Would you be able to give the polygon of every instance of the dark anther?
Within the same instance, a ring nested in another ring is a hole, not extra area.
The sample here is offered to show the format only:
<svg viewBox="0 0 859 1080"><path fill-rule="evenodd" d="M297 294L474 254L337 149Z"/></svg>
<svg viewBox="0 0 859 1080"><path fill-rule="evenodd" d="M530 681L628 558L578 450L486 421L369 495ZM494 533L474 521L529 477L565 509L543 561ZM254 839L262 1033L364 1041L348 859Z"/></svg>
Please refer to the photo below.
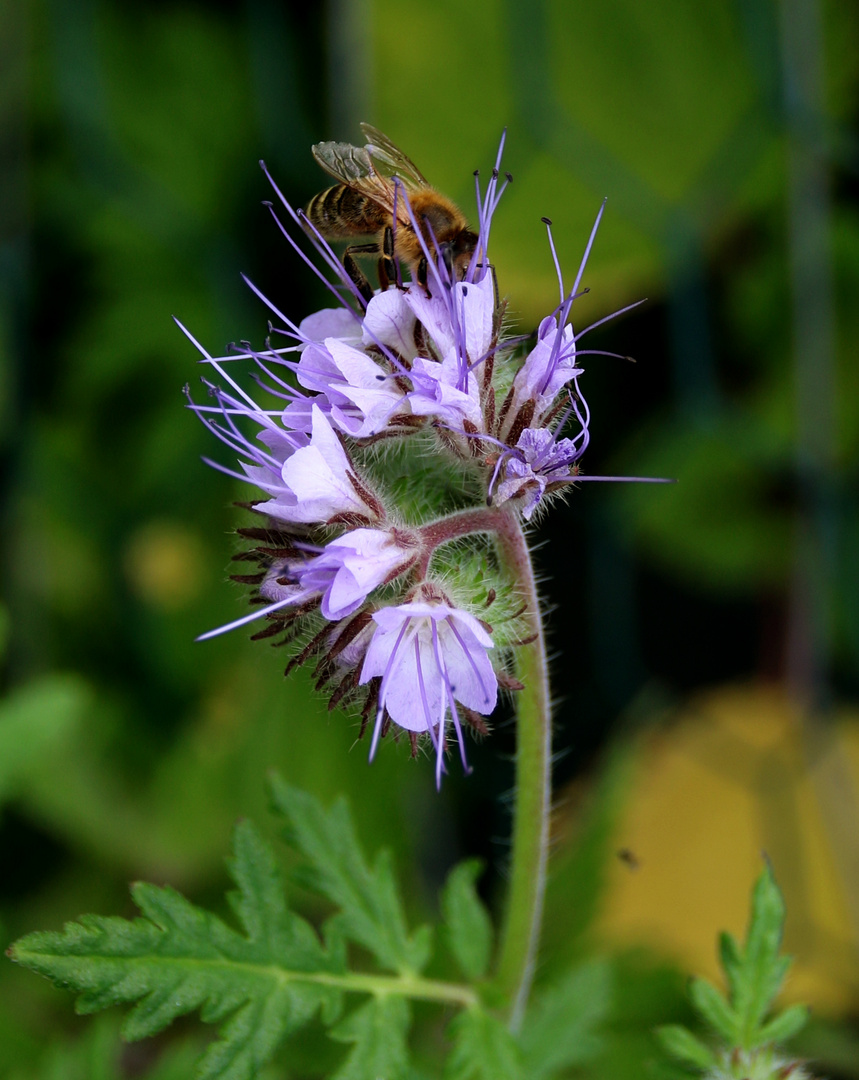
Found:
<svg viewBox="0 0 859 1080"><path fill-rule="evenodd" d="M473 173L473 174L475 177L479 177L479 169L475 169Z"/></svg>
<svg viewBox="0 0 859 1080"><path fill-rule="evenodd" d="M543 216L542 218L541 216L541 221L548 226L552 226L552 222L550 218Z"/></svg>
<svg viewBox="0 0 859 1080"><path fill-rule="evenodd" d="M508 181L508 182L512 183L513 181L513 177L511 173L506 171L505 175Z"/></svg>
<svg viewBox="0 0 859 1080"><path fill-rule="evenodd" d="M462 290L462 296L466 296L468 291L466 285L463 285Z"/></svg>

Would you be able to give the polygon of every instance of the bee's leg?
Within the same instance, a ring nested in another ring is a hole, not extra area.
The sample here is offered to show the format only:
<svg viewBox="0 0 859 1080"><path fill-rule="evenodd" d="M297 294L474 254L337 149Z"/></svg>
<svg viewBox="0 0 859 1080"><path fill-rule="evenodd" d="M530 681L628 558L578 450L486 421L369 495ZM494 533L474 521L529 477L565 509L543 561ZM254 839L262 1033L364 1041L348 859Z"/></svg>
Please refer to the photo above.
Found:
<svg viewBox="0 0 859 1080"><path fill-rule="evenodd" d="M344 268L366 305L374 295L374 291L367 278L354 259L354 254L370 254L378 252L378 243L359 245L352 245L346 248L343 257Z"/></svg>
<svg viewBox="0 0 859 1080"><path fill-rule="evenodd" d="M418 284L424 289L428 299L433 297L428 287L427 282L428 266L426 257L422 256L418 263L416 273Z"/></svg>
<svg viewBox="0 0 859 1080"><path fill-rule="evenodd" d="M394 234L391 226L386 226L383 236L382 249L383 254L379 262L379 277L384 291L391 281L395 281L398 288L402 290L403 286L399 263L394 256Z"/></svg>
<svg viewBox="0 0 859 1080"><path fill-rule="evenodd" d="M345 253L343 259L343 265L345 270L366 306L373 297L374 292L366 276L349 253Z"/></svg>
<svg viewBox="0 0 859 1080"><path fill-rule="evenodd" d="M384 258L379 258L377 266L377 271L380 289L383 292L387 291L390 285L390 280L387 265L387 260Z"/></svg>

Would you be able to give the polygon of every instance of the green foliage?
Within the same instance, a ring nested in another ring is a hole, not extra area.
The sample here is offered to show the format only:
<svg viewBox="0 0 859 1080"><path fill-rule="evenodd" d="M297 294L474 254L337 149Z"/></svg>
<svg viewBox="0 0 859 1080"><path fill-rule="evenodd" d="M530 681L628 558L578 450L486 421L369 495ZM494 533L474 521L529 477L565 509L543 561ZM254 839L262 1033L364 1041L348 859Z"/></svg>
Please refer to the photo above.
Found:
<svg viewBox="0 0 859 1080"><path fill-rule="evenodd" d="M770 866L766 864L753 889L750 921L743 947L728 932L720 936L720 956L728 987L727 997L705 979L697 978L690 983L689 996L697 1012L719 1038L723 1050L718 1056L683 1026L671 1025L658 1028L657 1035L664 1049L675 1058L699 1069L715 1068L718 1059L740 1054L743 1068L762 1053L769 1058L772 1046L790 1038L804 1026L809 1012L804 1006L795 1005L767 1020L791 962L789 957L780 955L785 913L783 898L774 880Z"/></svg>
<svg viewBox="0 0 859 1080"><path fill-rule="evenodd" d="M126 1080L130 1072L122 1059L123 1055L117 1025L105 1017L92 1024L82 1036L68 1041L55 1039L37 1064L31 1070L13 1070L6 1080ZM172 1045L157 1055L151 1067L142 1072L134 1071L139 1080L189 1080L200 1053L200 1045L186 1039Z"/></svg>
<svg viewBox="0 0 859 1080"><path fill-rule="evenodd" d="M404 974L419 973L426 964L431 950L431 935L428 927L423 927L410 937L388 853L380 852L372 868L364 861L346 802L340 798L328 812L311 796L274 777L271 788L274 806L287 821L287 841L308 859L303 878L308 887L326 897L339 908L338 916L327 924L374 955L381 967Z"/></svg>
<svg viewBox="0 0 859 1080"><path fill-rule="evenodd" d="M513 1037L504 1025L494 1016L479 1007L465 1011L452 1022L448 1031L454 1044L444 1075L444 1080L524 1080L520 1052Z"/></svg>
<svg viewBox="0 0 859 1080"><path fill-rule="evenodd" d="M132 1040L155 1034L179 1016L200 1008L203 1021L222 1024L220 1038L208 1048L200 1067L200 1077L233 1080L253 1077L287 1035L305 1025L322 1005L333 1015L338 1007L336 988L318 977L324 972L334 975L343 971L343 953L326 949L310 925L285 907L280 877L271 852L250 824L242 823L236 828L231 872L239 890L229 898L245 934L238 933L218 918L196 907L172 889L137 883L131 892L143 917L133 921L86 915L60 932L34 932L12 948L12 958L79 994L76 1007L80 1013L92 1013L114 1004L137 1002L123 1024L123 1036Z"/></svg>
<svg viewBox="0 0 859 1080"><path fill-rule="evenodd" d="M372 1077L389 1077L394 1080L405 1075L408 1065L408 1049L406 1040L411 1022L409 1004L403 997L390 995L374 998L348 1016L330 1032L332 1038L341 1042L355 1044L346 1059L331 1080L365 1080Z"/></svg>
<svg viewBox="0 0 859 1080"><path fill-rule="evenodd" d="M294 847L308 860L303 877L338 908L319 935L309 923L286 906L282 880L271 849L248 821L236 826L229 872L237 887L227 898L241 928L239 933L216 916L193 905L172 889L137 883L131 891L142 917L132 921L88 915L59 932L38 932L25 937L11 949L12 958L78 994L77 1011L88 1014L117 1003L136 1003L123 1024L123 1034L130 1041L153 1035L180 1016L198 1009L204 1022L220 1024L219 1038L206 1050L197 1075L208 1080L252 1080L283 1042L320 1013L333 1039L353 1046L336 1075L337 1080L403 1076L407 1065L406 1039L411 1021L406 995L433 996L427 985L414 977L429 959L430 937L426 928L410 935L387 854L380 854L371 868L361 853L345 803L340 800L329 812L316 800L275 779L272 793ZM346 940L363 947L384 967L409 977L405 982L348 971ZM370 1000L342 1020L343 991L370 993Z"/></svg>
<svg viewBox="0 0 859 1080"><path fill-rule="evenodd" d="M597 1056L603 1045L595 1030L606 1020L611 1004L611 972L605 961L593 961L577 967L538 995L531 1008L521 1035L524 1063L524 1075L530 1080L546 1080L566 1074L566 1069L583 1064Z"/></svg>
<svg viewBox="0 0 859 1080"><path fill-rule="evenodd" d="M419 974L430 960L431 936L427 926L411 933L388 856L382 851L371 864L363 855L344 799L327 809L317 800L275 777L271 787L275 809L285 822L287 839L304 861L295 876L335 907L319 931L286 904L282 878L270 847L247 820L237 824L228 869L236 888L227 897L239 931L170 888L138 883L131 890L141 916L133 920L87 914L58 932L37 932L24 937L9 950L13 959L77 994L77 1012L92 1013L116 1004L132 1004L121 1030L128 1041L154 1035L182 1015L198 1010L204 1022L220 1025L218 1038L205 1050L196 1075L203 1080L254 1080L283 1043L318 1016L333 1041L350 1046L331 1080L404 1080L413 1076L407 1043L412 1020L411 998L463 1008L448 1028L452 1049L445 1076L455 1080L552 1080L593 1057L601 1047L594 1030L606 1017L610 1001L609 971L603 963L585 963L539 991L529 1008L521 1033L512 1035L501 1016L485 1008L472 986L426 979ZM492 923L474 888L480 865L472 860L452 869L442 894L443 935L468 980L483 981L487 975L492 949ZM344 1016L344 1007L355 994L365 999ZM376 970L357 959L371 957ZM359 947L354 962L350 946Z"/></svg>
<svg viewBox="0 0 859 1080"><path fill-rule="evenodd" d="M0 702L0 804L41 766L45 759L57 755L65 747L79 725L92 697L81 678L56 674L35 680Z"/></svg>
<svg viewBox="0 0 859 1080"><path fill-rule="evenodd" d="M442 896L442 909L446 924L446 937L449 948L466 978L476 980L486 975L491 954L493 935L492 924L489 914L477 895L475 885L483 867L479 860L470 860L459 864L450 872Z"/></svg>
<svg viewBox="0 0 859 1080"><path fill-rule="evenodd" d="M183 1014L199 1009L204 1022L220 1024L220 1037L205 1052L198 1075L207 1080L248 1080L256 1076L286 1037L300 1030L320 1011L335 1040L354 1045L336 1076L340 1080L401 1076L406 1065L406 1036L411 1022L406 993L422 994L419 981L407 984L348 972L346 939L366 948L382 966L413 976L429 959L429 935L425 929L410 936L387 856L381 854L370 869L358 847L350 817L342 800L328 812L312 798L276 780L272 791L295 847L309 860L305 876L339 909L324 926L324 940L307 921L286 907L281 876L269 847L247 821L237 825L229 870L237 889L227 897L243 932L239 933L215 915L197 908L172 889L137 883L131 891L142 916L132 921L86 915L60 932L31 933L11 949L12 958L78 994L77 1011L88 1014L118 1003L136 1003L123 1024L123 1035L130 1040L151 1036ZM342 1020L343 991L371 993L371 1000Z"/></svg>

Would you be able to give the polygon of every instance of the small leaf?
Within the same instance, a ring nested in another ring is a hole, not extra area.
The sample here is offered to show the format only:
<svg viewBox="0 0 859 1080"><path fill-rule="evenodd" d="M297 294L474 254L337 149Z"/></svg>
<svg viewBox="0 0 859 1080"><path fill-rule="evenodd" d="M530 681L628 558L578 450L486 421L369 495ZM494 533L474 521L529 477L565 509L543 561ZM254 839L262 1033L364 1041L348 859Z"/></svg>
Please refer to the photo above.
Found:
<svg viewBox="0 0 859 1080"><path fill-rule="evenodd" d="M770 866L766 864L755 885L752 897L752 910L743 957L743 979L734 1003L743 1030L743 1046L750 1049L754 1042L754 1034L770 1007L781 986L791 961L788 957L779 957L785 913L783 898L774 880Z"/></svg>
<svg viewBox="0 0 859 1080"><path fill-rule="evenodd" d="M341 798L328 811L312 796L292 787L278 777L274 777L270 785L275 808L288 822L287 840L309 860L308 882L340 908L337 921L344 934L371 952L382 967L401 973L418 973L427 964L431 950L430 928L424 926L410 936L388 853L382 851L371 868L364 859L346 803Z"/></svg>
<svg viewBox="0 0 859 1080"><path fill-rule="evenodd" d="M715 987L705 979L697 978L691 981L689 988L689 996L695 1008L710 1025L732 1045L736 1043L739 1035L738 1017L733 1009Z"/></svg>
<svg viewBox="0 0 859 1080"><path fill-rule="evenodd" d="M454 867L447 879L442 896L442 909L445 920L446 939L453 955L465 976L473 981L486 975L491 954L493 934L491 919L485 907L478 896L475 886L482 870L482 863L478 860L468 860Z"/></svg>
<svg viewBox="0 0 859 1080"><path fill-rule="evenodd" d="M520 1038L523 1054L525 1075L531 1080L535 1080L552 1075L558 1070L581 1064L599 1053L602 1043L594 1030L607 1016L611 999L611 971L605 962L592 962L575 969L557 984L541 993L529 1008Z"/></svg>
<svg viewBox="0 0 859 1080"><path fill-rule="evenodd" d="M736 1007L738 995L742 995L743 969L744 958L739 945L735 938L728 932L722 932L719 937L719 951L721 963L726 976L729 989L730 1000Z"/></svg>
<svg viewBox="0 0 859 1080"><path fill-rule="evenodd" d="M664 1050L674 1058L702 1069L712 1068L716 1065L717 1059L707 1046L683 1026L679 1025L665 1025L656 1029L655 1033Z"/></svg>
<svg viewBox="0 0 859 1080"><path fill-rule="evenodd" d="M795 1005L786 1009L768 1023L758 1030L756 1043L759 1045L784 1042L791 1038L804 1027L809 1017L809 1008L804 1005Z"/></svg>
<svg viewBox="0 0 859 1080"><path fill-rule="evenodd" d="M479 1008L472 1008L463 1012L453 1021L448 1029L453 1039L454 1045L446 1063L444 1080L525 1080L527 1074L523 1071L519 1049L507 1028L500 1020Z"/></svg>
<svg viewBox="0 0 859 1080"><path fill-rule="evenodd" d="M354 1043L353 1050L330 1080L401 1080L407 1073L409 1058L406 1040L411 1020L409 1004L403 997L388 996L373 999L349 1015L335 1028L328 1033L336 1041Z"/></svg>

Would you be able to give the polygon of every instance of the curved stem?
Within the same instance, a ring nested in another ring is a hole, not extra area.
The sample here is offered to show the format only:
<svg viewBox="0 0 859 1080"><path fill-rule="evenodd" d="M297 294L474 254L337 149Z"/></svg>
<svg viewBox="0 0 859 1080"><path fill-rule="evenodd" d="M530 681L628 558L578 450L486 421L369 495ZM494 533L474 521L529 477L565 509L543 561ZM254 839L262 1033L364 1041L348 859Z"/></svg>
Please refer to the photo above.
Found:
<svg viewBox="0 0 859 1080"><path fill-rule="evenodd" d="M465 510L448 515L424 526L417 530L423 545L423 553L415 565L415 573L418 578L422 578L426 575L432 555L438 546L467 535L478 533L494 533L504 526L507 516L506 512L489 508Z"/></svg>
<svg viewBox="0 0 859 1080"><path fill-rule="evenodd" d="M511 1003L509 1021L512 1030L517 1030L523 1018L532 982L539 941L547 871L551 788L551 720L546 651L535 579L528 547L519 521L510 514L505 514L497 532L501 556L513 578L522 590L533 640L519 649L517 659L518 675L525 688L517 694L517 736L515 792L509 897L501 939L495 980L497 988Z"/></svg>

